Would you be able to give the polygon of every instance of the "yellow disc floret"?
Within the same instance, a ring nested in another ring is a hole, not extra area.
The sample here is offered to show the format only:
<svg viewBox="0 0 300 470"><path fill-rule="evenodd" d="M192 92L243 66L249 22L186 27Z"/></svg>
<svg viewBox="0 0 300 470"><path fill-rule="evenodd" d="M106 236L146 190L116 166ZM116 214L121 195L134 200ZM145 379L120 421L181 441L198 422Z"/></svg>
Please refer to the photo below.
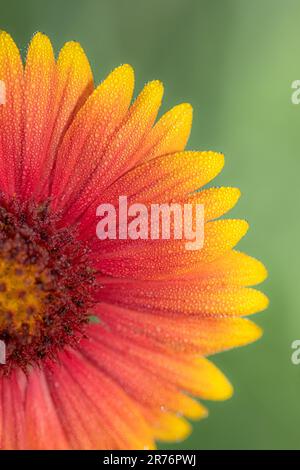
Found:
<svg viewBox="0 0 300 470"><path fill-rule="evenodd" d="M37 281L38 277L35 265L23 266L13 261L0 259L0 328L8 327L16 331L19 331L25 328L32 334L36 327L37 321L42 319L43 307L43 299L46 293L38 287Z"/></svg>

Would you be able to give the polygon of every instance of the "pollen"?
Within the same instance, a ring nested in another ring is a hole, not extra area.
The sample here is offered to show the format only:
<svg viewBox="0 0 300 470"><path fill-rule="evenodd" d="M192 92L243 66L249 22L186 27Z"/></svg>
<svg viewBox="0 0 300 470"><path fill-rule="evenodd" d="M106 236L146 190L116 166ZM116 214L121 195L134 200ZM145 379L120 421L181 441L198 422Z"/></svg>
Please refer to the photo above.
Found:
<svg viewBox="0 0 300 470"><path fill-rule="evenodd" d="M37 328L38 324L42 319L44 310L43 301L47 295L41 287L43 285L42 278L44 276L39 274L34 266L26 266L13 262L4 260L0 260L0 329L10 330L16 332L22 332L25 328L30 334L34 334Z"/></svg>

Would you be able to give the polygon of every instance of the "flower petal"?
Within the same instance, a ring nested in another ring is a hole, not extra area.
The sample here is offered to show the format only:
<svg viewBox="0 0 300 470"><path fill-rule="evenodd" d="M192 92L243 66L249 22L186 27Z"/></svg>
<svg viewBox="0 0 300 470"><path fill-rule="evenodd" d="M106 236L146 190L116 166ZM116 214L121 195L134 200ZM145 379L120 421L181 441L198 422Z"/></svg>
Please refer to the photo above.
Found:
<svg viewBox="0 0 300 470"><path fill-rule="evenodd" d="M119 127L127 112L132 97L134 82L134 74L132 68L128 65L123 65L114 70L97 88L78 113L66 134L58 153L56 166L52 188L52 193L56 198L53 203L53 207L57 209L66 209L77 197L90 180L93 173L99 169L100 164L107 173L107 165L103 163L104 151L117 127Z"/></svg>
<svg viewBox="0 0 300 470"><path fill-rule="evenodd" d="M191 432L191 426L184 418L180 417L173 413L168 412L159 410L155 410L148 408L143 408L143 414L147 420L150 424L154 435L154 440L167 441L179 441L187 438ZM202 418L206 418L207 414L203 408L203 414Z"/></svg>
<svg viewBox="0 0 300 470"><path fill-rule="evenodd" d="M94 251L94 258L97 263L99 269L102 273L116 277L127 277L133 279L164 279L185 274L198 269L200 264L205 264L215 260L223 255L237 244L240 239L244 236L248 228L248 224L244 221L240 220L231 220L227 219L205 223L204 236L204 247L198 250L186 250L186 240L132 240L130 239L122 241L118 240L108 240L102 241L98 240L98 249L96 254Z"/></svg>
<svg viewBox="0 0 300 470"><path fill-rule="evenodd" d="M187 103L182 103L184 104L177 105L165 114L161 118L149 133L139 153L139 160L145 161L164 155L182 151L185 147L191 131L193 110L191 105Z"/></svg>
<svg viewBox="0 0 300 470"><path fill-rule="evenodd" d="M28 377L28 383L26 392L25 411L25 418L27 449L38 450L44 450L46 446L52 450L61 450L70 448L70 446L54 405L44 373L42 369L31 371Z"/></svg>
<svg viewBox="0 0 300 470"><path fill-rule="evenodd" d="M0 398L0 408L2 416L2 419L0 427L0 448L6 450L20 450L26 448L26 436L24 422L24 409L23 405L24 401L24 386L26 379L22 371L13 372L10 377L1 377L0 382L0 389L1 393Z"/></svg>
<svg viewBox="0 0 300 470"><path fill-rule="evenodd" d="M51 43L45 35L37 33L32 40L28 50L25 72L25 152L23 164L23 196L34 194L37 198L44 198L49 196L50 175L52 170L60 141L75 115L93 89L92 73L87 59L79 44L72 42L65 44L59 55L57 63L55 61Z"/></svg>
<svg viewBox="0 0 300 470"><path fill-rule="evenodd" d="M113 202L117 199L119 195L126 195L130 204L140 201L144 203L167 202L178 199L181 199L211 181L222 169L224 165L224 155L214 152L197 152L188 151L159 157L136 167L121 178L103 194L102 200L106 202Z"/></svg>
<svg viewBox="0 0 300 470"><path fill-rule="evenodd" d="M53 101L52 106L55 111L55 121L53 127L50 146L43 167L42 173L40 176L40 181L36 190L37 194L49 197L49 188L51 181L50 174L55 162L59 144L75 116L81 107L93 90L93 77L89 62L84 52L79 44L75 42L69 42L64 45L59 54L56 66L57 76L57 82L54 103Z"/></svg>
<svg viewBox="0 0 300 470"><path fill-rule="evenodd" d="M111 443L112 441L102 427L100 417L95 406L87 397L79 382L74 378L70 369L71 365L69 362L68 367L61 364L50 368L45 368L45 373L53 402L68 437L70 443L68 447L74 450L83 450L96 449L101 446L103 449L107 448L107 442Z"/></svg>
<svg viewBox="0 0 300 470"><path fill-rule="evenodd" d="M222 286L231 285L249 286L258 284L264 281L267 276L267 271L264 265L256 259L238 251L231 250L225 254L225 255L210 263L204 264L197 267L194 272L190 272L190 277L185 279L188 281L195 278L200 285L204 286L218 287Z"/></svg>
<svg viewBox="0 0 300 470"><path fill-rule="evenodd" d="M24 118L25 120L24 153L22 165L22 186L21 191L23 198L27 198L34 193L34 189L39 183L40 176L42 172L43 163L46 161L52 134L55 116L55 111L53 104L55 100L56 86L56 65L52 46L48 37L41 33L37 33L33 38L28 49L25 71L25 104Z"/></svg>
<svg viewBox="0 0 300 470"><path fill-rule="evenodd" d="M72 208L71 213L72 219L77 221L81 214L92 204L98 199L100 194L111 184L137 162L136 154L145 136L153 124L159 108L161 101L163 90L162 83L155 81L146 85L126 115L122 124L111 138L104 150L101 159L101 152L98 145L97 151L97 165L93 167L93 172L89 174L89 178L83 183L76 182L76 198L71 199L66 206L69 207L72 203ZM85 162L81 169L80 176L87 175L87 166ZM88 158L93 152L89 151Z"/></svg>
<svg viewBox="0 0 300 470"><path fill-rule="evenodd" d="M74 351L69 354L65 353L61 354L60 359L61 363L46 372L53 399L72 440L72 447L76 449L106 449L123 449L154 448L150 430L135 404L124 392L120 387L99 369L94 367L87 358Z"/></svg>
<svg viewBox="0 0 300 470"><path fill-rule="evenodd" d="M184 316L180 314L167 314L161 315L139 312L103 303L97 306L96 312L101 322L108 326L112 332L117 332L129 339L136 341L143 341L150 345L158 345L168 351L183 351L205 355L212 354L232 348L244 345L257 340L261 336L262 332L260 328L252 322L246 319L233 317L219 317L213 316L209 317L197 316Z"/></svg>
<svg viewBox="0 0 300 470"><path fill-rule="evenodd" d="M128 115L125 119L123 124L113 138L107 149L105 159L106 163L118 161L117 170L113 169L112 174L109 178L105 178L105 184L101 187L104 189L107 184L113 183L117 176L134 166L138 161L138 150L141 144L146 137L152 127L157 115L161 104L163 93L163 84L159 81L152 81L145 85L145 86L130 109Z"/></svg>
<svg viewBox="0 0 300 470"><path fill-rule="evenodd" d="M99 300L142 311L153 311L159 313L179 313L193 315L220 315L243 316L252 314L264 310L268 305L268 298L262 293L252 288L231 286L215 288L208 286L204 287L196 281L187 282L186 281L173 281L151 282L117 283L110 285L105 285L100 291Z"/></svg>
<svg viewBox="0 0 300 470"><path fill-rule="evenodd" d="M202 204L204 207L204 214L205 220L212 220L217 218L223 215L232 209L236 204L240 196L240 191L238 188L228 187L223 187L215 188L214 187L207 189L203 190L198 193L194 194L183 202L186 204L193 204L191 205Z"/></svg>
<svg viewBox="0 0 300 470"><path fill-rule="evenodd" d="M190 194L206 184L220 172L224 164L224 158L222 154L211 152L184 152L175 154L159 157L137 167L127 173L100 195L98 192L97 203L93 205L85 212L80 220L81 228L81 237L86 238L95 237L95 216L97 206L101 203L108 203L113 204L117 209L119 200L119 196L127 196L128 206L138 202L145 204L179 202Z"/></svg>
<svg viewBox="0 0 300 470"><path fill-rule="evenodd" d="M197 418L202 416L203 412L202 406L194 400L182 393L166 381L143 368L140 367L136 362L114 350L113 344L104 343L104 341L90 341L83 344L82 345L88 358L101 370L114 380L133 399L144 406L157 407L163 407L168 410L178 412L190 418ZM93 325L93 332L98 329L98 337L105 336L105 330L100 326Z"/></svg>
<svg viewBox="0 0 300 470"><path fill-rule="evenodd" d="M143 370L144 369L173 385L179 389L198 396L203 399L218 400L223 400L229 398L232 394L232 387L225 377L211 362L204 358L196 357L189 354L176 354L171 351L161 351L158 347L154 348L150 344L133 341L123 337L115 332L111 333L102 329L93 328L90 334L106 345L119 353L122 357L126 357L131 360Z"/></svg>
<svg viewBox="0 0 300 470"><path fill-rule="evenodd" d="M2 31L0 34L0 78L3 82L3 96L5 103L0 103L0 127L1 131L0 148L0 182L1 190L10 195L14 194L18 188L20 183L20 166L22 151L22 138L23 132L22 119L23 97L23 67L19 50L8 33Z"/></svg>

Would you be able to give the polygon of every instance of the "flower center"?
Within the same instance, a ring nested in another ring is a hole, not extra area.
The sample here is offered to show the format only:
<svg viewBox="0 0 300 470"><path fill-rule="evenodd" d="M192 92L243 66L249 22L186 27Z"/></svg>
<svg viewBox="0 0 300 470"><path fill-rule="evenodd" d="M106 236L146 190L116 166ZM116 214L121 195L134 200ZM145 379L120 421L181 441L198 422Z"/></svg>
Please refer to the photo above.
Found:
<svg viewBox="0 0 300 470"><path fill-rule="evenodd" d="M4 341L6 348L6 365L0 365L0 376L9 374L15 367L20 367L25 371L31 366L46 358L55 360L58 352L67 345L76 346L84 334L93 304L93 292L95 285L95 274L90 264L89 251L85 245L79 241L74 227L63 227L58 217L52 214L47 201L39 204L30 202L22 203L16 200L8 201L0 194L0 340Z"/></svg>
<svg viewBox="0 0 300 470"><path fill-rule="evenodd" d="M42 321L44 310L43 305L46 295L45 291L41 288L44 282L36 283L37 279L43 279L45 273L39 273L35 266L24 266L16 262L3 259L0 259L0 330L7 329L11 330L11 332L20 333L25 329L32 335L37 327L37 322Z"/></svg>

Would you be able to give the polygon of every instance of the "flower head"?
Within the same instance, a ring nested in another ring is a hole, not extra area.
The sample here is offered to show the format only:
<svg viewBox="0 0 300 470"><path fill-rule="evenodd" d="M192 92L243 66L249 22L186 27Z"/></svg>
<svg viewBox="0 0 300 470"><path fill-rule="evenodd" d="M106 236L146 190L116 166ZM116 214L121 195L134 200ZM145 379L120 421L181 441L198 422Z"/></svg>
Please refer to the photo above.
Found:
<svg viewBox="0 0 300 470"><path fill-rule="evenodd" d="M214 188L197 190L211 181L223 168L223 157L220 153L184 151L191 129L192 109L188 104L177 105L157 121L164 86L158 81L149 82L131 105L135 78L130 65L119 66L95 90L89 63L79 44L72 42L65 44L56 61L49 38L38 32L30 43L24 68L18 50L10 36L2 31L0 37L0 78L5 85L5 101L0 107L0 336L6 347L6 363L0 366L0 444L3 449L119 449L154 448L156 440L177 440L187 436L190 426L186 418L197 419L206 416L206 408L190 395L205 399L218 400L228 398L232 392L231 385L223 375L205 356L256 340L262 334L258 326L242 317L263 310L267 304L266 296L248 286L262 282L267 273L260 262L233 249L248 229L245 221L218 218L234 206L240 196L236 188ZM171 203L203 205L205 210L205 239L203 249L189 251L182 239L153 239L146 237L99 240L96 235L96 210L100 203L108 203L116 207L119 195L126 195L130 204L141 203L147 208L152 204Z"/></svg>

